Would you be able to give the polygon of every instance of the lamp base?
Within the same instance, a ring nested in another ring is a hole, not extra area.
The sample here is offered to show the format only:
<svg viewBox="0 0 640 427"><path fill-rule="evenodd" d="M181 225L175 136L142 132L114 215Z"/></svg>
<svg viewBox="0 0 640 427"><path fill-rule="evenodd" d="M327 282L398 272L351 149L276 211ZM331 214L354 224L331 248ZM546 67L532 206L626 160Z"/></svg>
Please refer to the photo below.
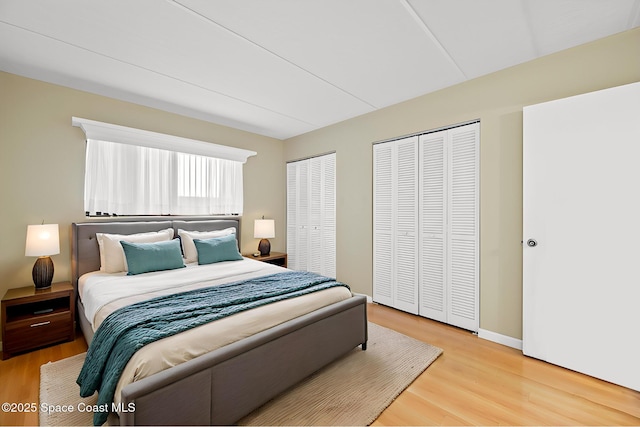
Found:
<svg viewBox="0 0 640 427"><path fill-rule="evenodd" d="M264 238L260 240L258 248L259 251L261 256L265 256L270 254L270 250L271 246L269 240Z"/></svg>
<svg viewBox="0 0 640 427"><path fill-rule="evenodd" d="M37 289L45 289L51 287L51 285L54 273L54 264L49 256L38 257L35 263L32 270L32 276L34 284Z"/></svg>

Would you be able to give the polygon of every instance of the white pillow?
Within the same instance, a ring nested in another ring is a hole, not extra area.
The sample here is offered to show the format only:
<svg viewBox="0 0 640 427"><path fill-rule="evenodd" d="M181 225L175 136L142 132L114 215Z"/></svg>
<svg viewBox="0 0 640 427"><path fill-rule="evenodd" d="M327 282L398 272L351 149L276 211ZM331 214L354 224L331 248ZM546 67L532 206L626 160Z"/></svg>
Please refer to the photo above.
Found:
<svg viewBox="0 0 640 427"><path fill-rule="evenodd" d="M226 229L213 231L189 231L178 229L178 234L181 240L185 262L189 263L198 261L198 255L196 247L192 239L207 239L221 237L236 233L235 227L231 227Z"/></svg>
<svg viewBox="0 0 640 427"><path fill-rule="evenodd" d="M120 243L121 240L133 243L149 243L172 240L173 236L173 229L170 228L156 232L138 233L136 234L126 235L99 233L95 233L99 245L101 265L100 270L107 273L127 272L127 267L126 260L123 249Z"/></svg>

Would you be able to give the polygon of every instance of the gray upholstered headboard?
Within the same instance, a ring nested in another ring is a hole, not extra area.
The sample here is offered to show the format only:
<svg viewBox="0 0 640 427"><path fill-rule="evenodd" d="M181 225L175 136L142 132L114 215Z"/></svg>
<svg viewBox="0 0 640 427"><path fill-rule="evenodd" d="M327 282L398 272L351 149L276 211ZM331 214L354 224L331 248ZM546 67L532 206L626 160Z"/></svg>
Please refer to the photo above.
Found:
<svg viewBox="0 0 640 427"><path fill-rule="evenodd" d="M177 229L192 231L209 231L235 227L239 249L241 232L240 225L240 216L230 217L203 217L174 219L170 220L162 217L142 221L138 218L133 219L118 219L118 221L101 221L77 223L72 223L72 283L76 288L79 277L88 272L99 270L100 266L100 256L98 244L96 238L96 233L129 234L158 231L169 228L174 228L174 236L177 236Z"/></svg>

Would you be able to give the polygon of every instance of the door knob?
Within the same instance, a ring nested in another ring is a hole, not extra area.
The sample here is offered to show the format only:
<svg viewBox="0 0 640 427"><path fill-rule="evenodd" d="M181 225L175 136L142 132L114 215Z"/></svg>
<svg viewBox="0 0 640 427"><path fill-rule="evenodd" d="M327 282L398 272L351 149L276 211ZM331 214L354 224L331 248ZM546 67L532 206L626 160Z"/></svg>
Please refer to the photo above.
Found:
<svg viewBox="0 0 640 427"><path fill-rule="evenodd" d="M527 246L532 247L533 247L537 246L538 243L537 242L535 239L528 239L526 243L527 243Z"/></svg>

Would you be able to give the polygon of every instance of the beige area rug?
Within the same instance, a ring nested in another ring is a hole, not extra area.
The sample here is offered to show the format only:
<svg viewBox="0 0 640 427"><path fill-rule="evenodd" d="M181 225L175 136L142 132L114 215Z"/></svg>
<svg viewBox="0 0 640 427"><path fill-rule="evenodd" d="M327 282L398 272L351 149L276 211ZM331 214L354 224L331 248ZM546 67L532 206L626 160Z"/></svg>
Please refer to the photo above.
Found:
<svg viewBox="0 0 640 427"><path fill-rule="evenodd" d="M368 425L442 353L441 349L369 322L369 338L367 350L355 349L340 359L324 368L239 421L243 425ZM76 407L82 402L89 405L95 403L96 396L80 399L75 381L83 363L84 353L73 357L41 366L40 402L49 405L72 405ZM92 413L75 411L71 413L58 412L40 413L40 425L92 425Z"/></svg>

